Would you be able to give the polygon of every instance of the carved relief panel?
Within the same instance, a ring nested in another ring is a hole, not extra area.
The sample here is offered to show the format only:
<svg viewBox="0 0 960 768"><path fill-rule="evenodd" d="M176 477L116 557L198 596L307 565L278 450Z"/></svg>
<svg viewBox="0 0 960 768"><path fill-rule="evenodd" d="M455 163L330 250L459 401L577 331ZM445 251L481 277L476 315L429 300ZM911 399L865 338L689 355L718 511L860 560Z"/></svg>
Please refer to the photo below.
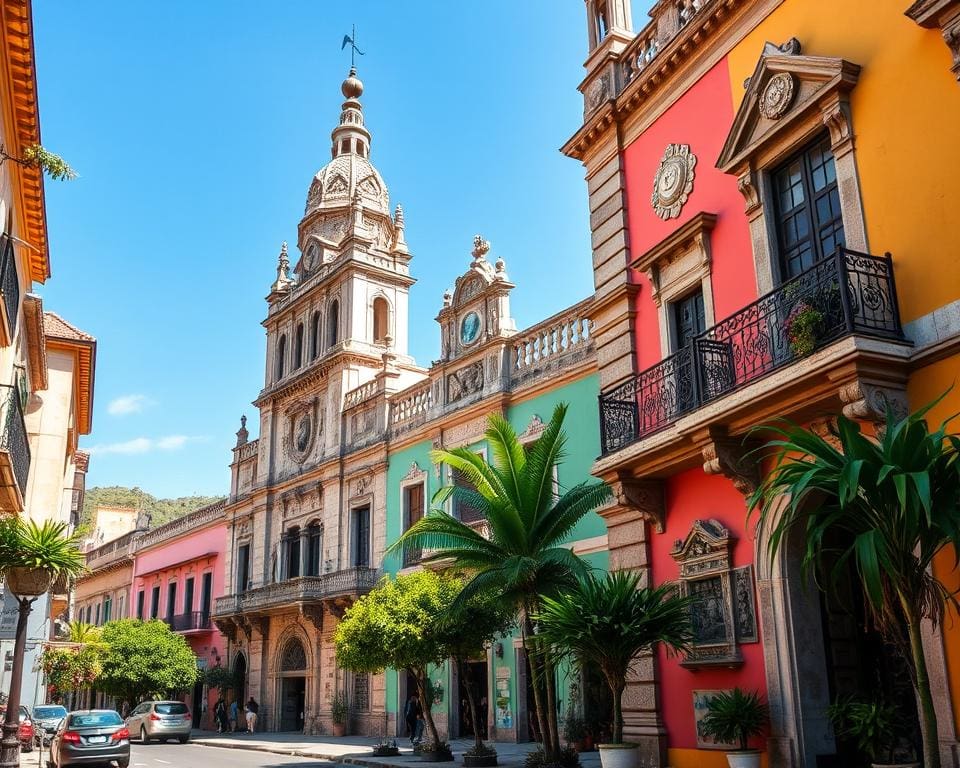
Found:
<svg viewBox="0 0 960 768"><path fill-rule="evenodd" d="M696 520L686 538L677 541L671 554L680 566L678 585L681 594L695 598L690 612L693 628L693 649L683 661L683 666L694 667L739 665L743 661L739 644L759 641L754 598L753 575L752 566L732 567L731 551L734 541L728 529L716 519Z"/></svg>

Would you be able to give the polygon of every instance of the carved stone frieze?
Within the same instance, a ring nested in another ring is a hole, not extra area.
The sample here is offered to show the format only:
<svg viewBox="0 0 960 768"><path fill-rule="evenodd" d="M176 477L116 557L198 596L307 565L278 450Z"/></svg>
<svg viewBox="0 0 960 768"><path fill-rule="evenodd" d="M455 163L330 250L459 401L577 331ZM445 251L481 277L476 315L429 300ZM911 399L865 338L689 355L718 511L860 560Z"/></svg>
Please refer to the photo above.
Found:
<svg viewBox="0 0 960 768"><path fill-rule="evenodd" d="M694 170L697 160L688 144L668 144L655 175L651 203L658 216L663 220L678 217L693 188L694 178Z"/></svg>
<svg viewBox="0 0 960 768"><path fill-rule="evenodd" d="M749 495L755 491L760 482L761 474L760 468L756 455L752 453L757 446L752 443L747 443L741 438L733 438L727 435L725 430L711 428L708 440L702 444L701 451L704 462L703 469L706 474L720 474L731 480L735 488L744 495Z"/></svg>
<svg viewBox="0 0 960 768"><path fill-rule="evenodd" d="M518 437L521 442L532 441L538 439L546 428L546 424L542 420L538 414L533 414L524 431Z"/></svg>
<svg viewBox="0 0 960 768"><path fill-rule="evenodd" d="M310 603L300 605L300 614L302 618L310 623L319 632L323 630L323 623L324 609L322 604Z"/></svg>
<svg viewBox="0 0 960 768"><path fill-rule="evenodd" d="M848 419L870 421L878 424L885 422L887 409L891 409L895 417L903 419L909 412L905 390L881 386L863 381L859 379L840 388L839 397L844 404L842 412Z"/></svg>
<svg viewBox="0 0 960 768"><path fill-rule="evenodd" d="M772 120L778 120L787 112L794 98L796 83L794 76L788 72L780 72L771 77L764 88L758 104L759 112L766 118Z"/></svg>
<svg viewBox="0 0 960 768"><path fill-rule="evenodd" d="M422 470L417 462L413 461L407 473L401 478L401 482L413 481L424 478L427 474L425 470Z"/></svg>
<svg viewBox="0 0 960 768"><path fill-rule="evenodd" d="M610 483L614 498L613 506L598 510L599 515L614 514L623 509L633 509L646 519L657 533L663 533L665 529L665 517L666 511L663 481L623 476Z"/></svg>
<svg viewBox="0 0 960 768"><path fill-rule="evenodd" d="M455 402L482 389L484 380L483 360L479 360L448 375L447 380L447 402Z"/></svg>
<svg viewBox="0 0 960 768"><path fill-rule="evenodd" d="M604 72L590 84L585 95L586 108L586 112L589 113L595 110L611 97L610 79L610 72Z"/></svg>

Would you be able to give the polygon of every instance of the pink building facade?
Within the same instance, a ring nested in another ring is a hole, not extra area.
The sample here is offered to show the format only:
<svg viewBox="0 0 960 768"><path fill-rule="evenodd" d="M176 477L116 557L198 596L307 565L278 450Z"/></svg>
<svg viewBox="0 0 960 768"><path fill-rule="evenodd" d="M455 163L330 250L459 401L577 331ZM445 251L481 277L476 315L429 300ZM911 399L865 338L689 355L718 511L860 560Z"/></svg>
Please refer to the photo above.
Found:
<svg viewBox="0 0 960 768"><path fill-rule="evenodd" d="M210 669L226 660L226 640L210 619L214 600L224 594L224 573L226 530L223 515L223 502L218 502L143 534L138 543L134 565L128 615L145 620L154 618L165 621L175 631L183 635L197 656L200 670ZM192 691L182 692L181 698L192 710L195 728L212 728L216 690L209 690L200 680Z"/></svg>

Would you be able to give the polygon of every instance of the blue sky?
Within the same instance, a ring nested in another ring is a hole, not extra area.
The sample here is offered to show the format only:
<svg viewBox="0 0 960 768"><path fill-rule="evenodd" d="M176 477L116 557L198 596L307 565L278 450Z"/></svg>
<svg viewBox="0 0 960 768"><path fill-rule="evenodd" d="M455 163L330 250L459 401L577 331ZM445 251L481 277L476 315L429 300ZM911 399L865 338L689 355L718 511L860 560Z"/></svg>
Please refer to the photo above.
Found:
<svg viewBox="0 0 960 768"><path fill-rule="evenodd" d="M87 485L135 485L160 496L228 492L228 464L241 412L257 423L251 402L263 385L265 302L281 240L293 242L311 177L329 158L329 135L338 118L349 55L339 49L342 36L354 22L363 57L357 57L367 124L373 135L372 158L404 212L416 283L410 298L411 350L424 366L439 355L436 316L444 291L469 264L472 235L479 232L492 242L492 257L503 256L514 283L513 313L524 328L592 292L586 189L581 165L557 150L579 125L582 106L577 90L586 51L584 8L580 0L487 0L471 3L301 0L267 3L250 0L74 3L34 1L43 144L64 156L81 174L75 182L46 182L53 278L37 289L49 309L99 338L94 429L81 445L94 451Z"/></svg>

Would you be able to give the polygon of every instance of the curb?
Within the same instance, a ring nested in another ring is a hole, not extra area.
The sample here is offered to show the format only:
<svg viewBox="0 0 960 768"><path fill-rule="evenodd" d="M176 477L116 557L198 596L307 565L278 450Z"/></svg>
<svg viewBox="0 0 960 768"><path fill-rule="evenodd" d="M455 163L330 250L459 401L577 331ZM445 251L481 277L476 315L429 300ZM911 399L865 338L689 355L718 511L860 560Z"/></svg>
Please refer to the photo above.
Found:
<svg viewBox="0 0 960 768"><path fill-rule="evenodd" d="M190 743L200 746L227 749L236 749L263 752L291 756L313 758L323 761L338 763L342 761L337 756L317 753L300 749L293 749L277 747L265 747L260 745L236 743L225 743L214 740L200 739L191 739Z"/></svg>

